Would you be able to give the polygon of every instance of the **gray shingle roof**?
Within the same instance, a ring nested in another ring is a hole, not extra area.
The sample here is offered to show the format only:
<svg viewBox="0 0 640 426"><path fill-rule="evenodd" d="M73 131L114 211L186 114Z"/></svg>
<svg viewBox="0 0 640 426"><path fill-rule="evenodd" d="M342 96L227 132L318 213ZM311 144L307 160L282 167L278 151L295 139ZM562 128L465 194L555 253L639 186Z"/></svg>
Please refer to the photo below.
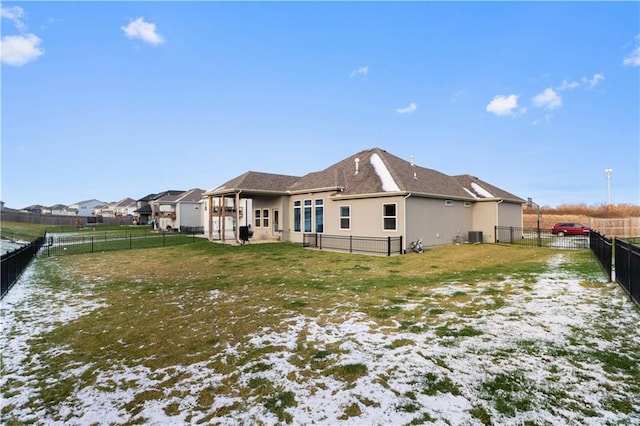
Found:
<svg viewBox="0 0 640 426"><path fill-rule="evenodd" d="M446 175L435 170L418 166L378 148L358 152L320 172L308 174L290 187L291 191L301 191L319 188L334 187L342 190L342 195L355 195L388 192L394 182L398 192L467 199L473 199L453 177ZM356 159L358 159L358 171L356 174ZM385 166L381 169L376 163L381 163Z"/></svg>
<svg viewBox="0 0 640 426"><path fill-rule="evenodd" d="M283 175L249 171L209 191L205 192L206 195L214 195L233 192L237 190L271 193L286 193L288 188L301 178L294 176Z"/></svg>
<svg viewBox="0 0 640 426"><path fill-rule="evenodd" d="M452 198L472 201L491 198L501 198L515 202L525 202L521 198L469 175L449 176L433 169L422 167L391 154L379 147L362 151L340 161L321 171L310 173L300 177L254 172L247 172L205 193L207 195L218 195L242 190L249 192L277 193L281 194L324 190L335 190L343 196L365 196L384 193L399 193L442 198Z"/></svg>

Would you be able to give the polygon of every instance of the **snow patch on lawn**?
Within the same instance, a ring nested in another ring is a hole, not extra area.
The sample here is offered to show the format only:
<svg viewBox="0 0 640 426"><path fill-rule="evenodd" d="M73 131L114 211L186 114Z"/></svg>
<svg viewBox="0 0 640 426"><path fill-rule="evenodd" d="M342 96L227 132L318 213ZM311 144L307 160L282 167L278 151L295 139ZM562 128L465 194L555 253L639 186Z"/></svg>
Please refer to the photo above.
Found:
<svg viewBox="0 0 640 426"><path fill-rule="evenodd" d="M31 381L30 371L45 361L29 354L29 340L62 323L89 314L100 305L68 292L48 296L44 303L30 268L2 302L2 390L14 379L23 382L23 392L1 399L0 408L12 407L11 416L22 422L38 421L48 424L122 424L141 419L150 424L213 423L227 425L263 423L269 425L283 422L258 396L241 397L240 390L256 379L268 380L276 390L295 394L295 406L281 408L298 424L406 424L420 418L433 419L435 424L481 424L471 413L479 407L490 415L494 424L518 425L528 421L540 424L596 424L611 423L640 424L640 411L612 412L602 402L611 397L638 400L624 383L637 380L606 371L600 363L586 363L560 351L616 351L622 339L640 346L640 315L622 291L609 284L607 290L582 285L579 279L560 271L564 258L560 254L549 263L550 271L515 295L504 296L504 304L500 309L485 308L465 314L440 314L441 325L415 333L380 325L364 312L339 308L312 316L292 315L277 331L267 327L245 338L245 345L228 345L212 355L210 361L153 370L140 365L115 365L108 370L97 371L95 384L79 389L59 407L57 415L25 405L38 391L38 384ZM499 377L515 377L522 397L527 399L529 409L503 414L493 401L501 395L487 390L487 384ZM499 290L515 282L507 281L488 285L444 284L438 291L443 294L468 293L475 301L486 288ZM212 360L237 360L257 349L272 349L229 374L218 373L210 365ZM211 404L204 407L198 397L208 389L214 389L235 380L237 389L213 394ZM126 407L142 392L159 392L161 397L147 400L135 415ZM364 366L366 373L347 381L333 370L352 365ZM460 332L463 326L478 332L468 336L437 335L438 326ZM611 328L612 340L601 340L592 329L598 325ZM207 303L228 298L223 290L213 290ZM421 303L411 300L400 307L405 310L417 309ZM570 408L573 402L592 411L587 415ZM562 394L562 403L550 404L548 398L555 393ZM66 373L79 376L86 370L81 366ZM304 358L309 353L324 352L317 360ZM354 405L360 413L346 415ZM444 387L433 387L435 381Z"/></svg>

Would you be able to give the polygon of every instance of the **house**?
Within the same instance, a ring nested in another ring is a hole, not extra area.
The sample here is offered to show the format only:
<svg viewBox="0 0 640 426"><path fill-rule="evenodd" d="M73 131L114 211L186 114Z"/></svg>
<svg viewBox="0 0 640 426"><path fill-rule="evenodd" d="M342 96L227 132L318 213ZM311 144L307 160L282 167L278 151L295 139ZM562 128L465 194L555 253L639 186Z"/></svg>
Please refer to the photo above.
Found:
<svg viewBox="0 0 640 426"><path fill-rule="evenodd" d="M75 216L77 212L69 209L66 205L60 204L56 204L48 208L50 209L52 215L54 215Z"/></svg>
<svg viewBox="0 0 640 426"><path fill-rule="evenodd" d="M75 209L77 212L77 216L87 217L94 216L94 211L96 207L105 205L106 203L102 201L95 199L87 200L82 201L69 205L69 209Z"/></svg>
<svg viewBox="0 0 640 426"><path fill-rule="evenodd" d="M195 188L178 194L166 194L150 202L150 205L154 213L154 222L157 229L170 231L185 228L193 229L202 227L202 216L200 211L202 203L202 189Z"/></svg>
<svg viewBox="0 0 640 426"><path fill-rule="evenodd" d="M153 193L146 196L136 201L137 208L134 210L134 214L137 215L139 224L153 224L155 229L157 229L157 226L154 221L154 211L151 203L156 200L164 196L169 195L177 195L182 193L186 191L172 190L168 190L157 194Z"/></svg>
<svg viewBox="0 0 640 426"><path fill-rule="evenodd" d="M129 215L133 216L134 212L137 208L136 200L128 197L115 203L113 207L115 217L121 218L125 217Z"/></svg>
<svg viewBox="0 0 640 426"><path fill-rule="evenodd" d="M433 246L467 240L470 235L482 237L484 241L494 241L495 226L522 226L523 199L470 175L450 176L397 157L379 148L372 148L353 155L319 172L313 172L301 177L252 172L248 172L204 193L207 198L208 212L208 237L213 240L213 218L217 216L221 223L226 223L225 217L232 216L235 224L240 224L238 210L232 208L231 214L221 209L215 210L212 206L226 205L230 199L238 207L241 199L251 199L253 240L277 240L302 243L304 234L315 233L340 236L403 237L405 249L409 247L411 241L422 239L424 246ZM236 230L233 238L239 241L239 234Z"/></svg>
<svg viewBox="0 0 640 426"><path fill-rule="evenodd" d="M34 205L27 206L20 210L22 212L33 214L44 214L42 213L48 209L44 206L38 204L34 204Z"/></svg>

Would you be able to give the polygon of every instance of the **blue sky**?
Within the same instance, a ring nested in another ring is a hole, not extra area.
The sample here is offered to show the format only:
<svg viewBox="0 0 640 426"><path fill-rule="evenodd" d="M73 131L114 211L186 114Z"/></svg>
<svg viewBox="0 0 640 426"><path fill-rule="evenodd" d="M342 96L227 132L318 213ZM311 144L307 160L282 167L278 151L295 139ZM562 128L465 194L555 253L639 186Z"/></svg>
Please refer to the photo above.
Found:
<svg viewBox="0 0 640 426"><path fill-rule="evenodd" d="M301 176L325 168L360 150L377 147L450 175L470 174L540 205L578 204L599 205L608 201L606 168L611 168L611 202L640 205L640 2L487 2L287 2L265 3L223 2L6 2L2 3L2 199L8 207L19 208L34 204L68 204L87 199L114 201L169 189L210 189L249 170Z"/></svg>

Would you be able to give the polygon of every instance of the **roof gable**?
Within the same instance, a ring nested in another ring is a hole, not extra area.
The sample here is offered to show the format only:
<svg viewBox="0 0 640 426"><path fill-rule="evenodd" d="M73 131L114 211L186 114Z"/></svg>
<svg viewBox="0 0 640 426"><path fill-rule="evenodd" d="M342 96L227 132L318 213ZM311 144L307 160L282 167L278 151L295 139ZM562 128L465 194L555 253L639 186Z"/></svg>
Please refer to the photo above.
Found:
<svg viewBox="0 0 640 426"><path fill-rule="evenodd" d="M421 167L393 155L382 149L375 148L357 153L339 162L320 172L310 173L291 186L291 191L301 191L318 189L333 188L341 191L342 195L361 195L391 192L425 194L436 196L473 199L453 177L446 175L435 170Z"/></svg>
<svg viewBox="0 0 640 426"><path fill-rule="evenodd" d="M468 193L475 199L498 198L520 203L524 203L525 200L515 195L497 187L479 179L479 178L467 174L465 175L459 175L454 177L464 189Z"/></svg>

